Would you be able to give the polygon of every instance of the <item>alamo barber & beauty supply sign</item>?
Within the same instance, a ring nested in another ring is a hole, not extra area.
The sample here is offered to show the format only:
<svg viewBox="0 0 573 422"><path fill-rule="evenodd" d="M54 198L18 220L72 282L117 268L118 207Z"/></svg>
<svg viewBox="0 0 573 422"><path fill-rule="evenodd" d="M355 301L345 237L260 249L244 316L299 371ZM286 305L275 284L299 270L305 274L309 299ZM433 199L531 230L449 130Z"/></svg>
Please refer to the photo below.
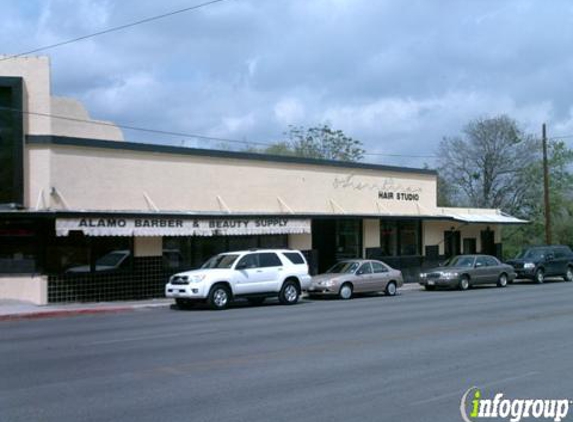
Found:
<svg viewBox="0 0 573 422"><path fill-rule="evenodd" d="M175 217L162 217L147 216L134 218L111 217L62 218L56 220L56 235L61 236L68 236L70 231L79 231L89 236L203 236L226 235L254 235L277 234L298 234L311 232L311 224L309 219L295 219L275 217L212 219L198 219Z"/></svg>

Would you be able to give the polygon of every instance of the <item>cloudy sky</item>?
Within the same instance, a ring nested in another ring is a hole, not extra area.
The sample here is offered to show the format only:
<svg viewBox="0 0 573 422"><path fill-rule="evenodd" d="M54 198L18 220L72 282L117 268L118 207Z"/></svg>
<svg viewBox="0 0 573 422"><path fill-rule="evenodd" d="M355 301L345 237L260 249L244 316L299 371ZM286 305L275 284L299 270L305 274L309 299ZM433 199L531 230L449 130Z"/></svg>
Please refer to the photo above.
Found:
<svg viewBox="0 0 573 422"><path fill-rule="evenodd" d="M314 125L326 122L363 142L369 152L380 154L367 156L367 161L414 166L434 163L432 158L397 158L382 154L433 155L442 136L456 135L470 119L505 113L519 121L526 130L538 133L542 122L548 122L550 135L573 135L573 3L569 0L229 0L208 7L47 51L52 61L53 94L81 99L94 118L114 121L122 124L258 142L279 141L289 125ZM13 54L197 4L202 0L2 0L1 53ZM181 144L181 138L125 131L127 140ZM187 146L215 147L215 142L187 140Z"/></svg>

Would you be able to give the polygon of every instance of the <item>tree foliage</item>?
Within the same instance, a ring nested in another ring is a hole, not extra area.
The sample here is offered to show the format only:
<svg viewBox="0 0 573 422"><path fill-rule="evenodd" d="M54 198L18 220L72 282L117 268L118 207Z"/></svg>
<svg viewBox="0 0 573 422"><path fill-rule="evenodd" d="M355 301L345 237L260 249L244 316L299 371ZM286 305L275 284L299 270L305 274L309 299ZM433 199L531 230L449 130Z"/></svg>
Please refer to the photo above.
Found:
<svg viewBox="0 0 573 422"><path fill-rule="evenodd" d="M573 246L573 174L569 171L573 161L573 151L567 147L563 141L549 141L548 148L549 187L553 243ZM545 213L543 196L544 192L543 181L543 165L541 159L532 163L527 169L527 175L531 187L533 199L528 207L529 213L526 217L531 223L523 226L508 227L504 229L504 239L507 256L513 256L524 245L545 244Z"/></svg>
<svg viewBox="0 0 573 422"><path fill-rule="evenodd" d="M439 148L439 172L450 203L458 205L485 208L498 208L508 212L520 215L527 213L532 197L530 174L527 167L540 159L540 153L531 136L524 133L515 121L506 116L500 116L495 118L479 119L469 122L464 128L461 136L442 139Z"/></svg>
<svg viewBox="0 0 573 422"><path fill-rule="evenodd" d="M523 132L515 121L504 115L493 118L475 120L466 125L461 136L443 139L439 148L439 170L438 197L441 205L496 208L527 220L529 224L507 227L503 228L504 255L513 257L524 245L545 244L543 168L541 141ZM563 141L549 141L548 146L548 157L553 243L573 245L573 176L569 170L573 161L573 152Z"/></svg>
<svg viewBox="0 0 573 422"><path fill-rule="evenodd" d="M285 133L286 139L263 149L249 149L253 151L271 154L288 155L309 158L323 159L345 161L358 161L362 159L365 151L362 142L345 135L343 131L332 129L329 124L324 124L319 126L306 128L302 126L290 126L289 131Z"/></svg>

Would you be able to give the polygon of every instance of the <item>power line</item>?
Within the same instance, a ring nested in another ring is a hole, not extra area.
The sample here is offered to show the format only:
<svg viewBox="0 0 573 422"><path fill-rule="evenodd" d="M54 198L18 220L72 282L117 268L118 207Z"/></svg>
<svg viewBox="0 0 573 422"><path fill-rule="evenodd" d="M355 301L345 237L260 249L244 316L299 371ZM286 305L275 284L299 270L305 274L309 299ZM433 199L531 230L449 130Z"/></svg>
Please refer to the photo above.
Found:
<svg viewBox="0 0 573 422"><path fill-rule="evenodd" d="M109 123L101 121L82 119L46 113L34 112L8 107L0 106L0 110L5 110L27 115L31 115L88 124L103 126L150 133L188 138L201 139L211 141L234 143L246 145L256 145L268 147L274 146L277 144L266 142L261 142L209 136L203 135L157 129L146 128L135 126L116 123ZM393 154L389 154L370 152L365 151L363 155L374 156L404 158L438 158L434 155L415 155Z"/></svg>
<svg viewBox="0 0 573 422"><path fill-rule="evenodd" d="M12 59L58 47L80 41L109 33L118 31L146 23L194 10L208 6L217 3L223 2L228 0L213 0L196 5L154 16L126 24L110 28L100 31L64 41L53 44L40 47L13 55L5 57L0 59L0 62L7 60Z"/></svg>
<svg viewBox="0 0 573 422"><path fill-rule="evenodd" d="M89 124L110 127L117 127L122 129L138 131L158 134L183 137L188 138L204 139L204 140L225 142L269 146L274 145L270 143L255 142L226 138L222 138L203 135L155 129L145 128L135 126L98 121L75 118L45 113L26 111L8 107L0 107L0 109L7 110L28 115L32 115L63 120Z"/></svg>

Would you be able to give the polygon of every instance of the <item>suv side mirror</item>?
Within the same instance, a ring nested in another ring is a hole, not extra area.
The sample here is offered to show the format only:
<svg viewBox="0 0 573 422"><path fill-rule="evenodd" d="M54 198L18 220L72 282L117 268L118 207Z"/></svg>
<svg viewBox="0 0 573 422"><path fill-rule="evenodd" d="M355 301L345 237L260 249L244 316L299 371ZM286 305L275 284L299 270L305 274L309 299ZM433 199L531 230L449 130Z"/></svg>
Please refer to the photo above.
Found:
<svg viewBox="0 0 573 422"><path fill-rule="evenodd" d="M553 253L550 253L546 255L546 261L551 261L555 259L553 258L555 258Z"/></svg>
<svg viewBox="0 0 573 422"><path fill-rule="evenodd" d="M247 266L246 262L241 262L243 263L238 263L236 267L236 270L243 270L247 268Z"/></svg>

